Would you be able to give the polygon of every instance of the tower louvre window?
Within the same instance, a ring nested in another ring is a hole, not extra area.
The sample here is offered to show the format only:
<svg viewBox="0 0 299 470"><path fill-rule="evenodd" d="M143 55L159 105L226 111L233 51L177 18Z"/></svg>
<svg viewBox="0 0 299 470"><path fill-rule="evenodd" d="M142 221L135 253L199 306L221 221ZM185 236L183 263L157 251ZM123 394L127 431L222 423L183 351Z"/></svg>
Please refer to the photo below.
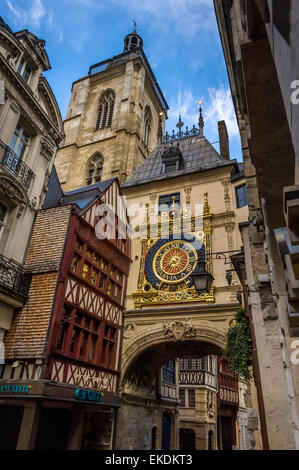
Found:
<svg viewBox="0 0 299 470"><path fill-rule="evenodd" d="M100 153L96 153L90 160L88 165L87 172L87 185L92 184L101 181L103 166L103 157Z"/></svg>
<svg viewBox="0 0 299 470"><path fill-rule="evenodd" d="M150 130L151 126L151 113L149 105L148 107L147 105L145 109L144 120L144 142L145 146L148 146Z"/></svg>
<svg viewBox="0 0 299 470"><path fill-rule="evenodd" d="M113 90L107 90L102 96L100 100L96 124L96 130L111 127L113 115L115 96Z"/></svg>

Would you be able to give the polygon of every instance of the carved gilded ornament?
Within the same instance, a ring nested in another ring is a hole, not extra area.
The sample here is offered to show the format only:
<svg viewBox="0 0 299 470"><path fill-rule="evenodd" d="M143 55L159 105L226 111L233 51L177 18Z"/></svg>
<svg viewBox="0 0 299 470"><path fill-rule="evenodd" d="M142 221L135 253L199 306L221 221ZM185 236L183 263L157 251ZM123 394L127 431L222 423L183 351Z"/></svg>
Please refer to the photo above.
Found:
<svg viewBox="0 0 299 470"><path fill-rule="evenodd" d="M157 217L152 225L148 205L146 210L145 224L139 228L143 235L137 291L133 294L135 307L140 309L143 305L184 302L199 302L214 303L215 299L214 294L215 289L213 285L209 293L197 294L190 275L195 268L199 259L205 259L207 270L211 272L211 217L207 193L204 193L203 214L197 216L193 215L190 206L176 214L174 218L170 217L171 212L162 216Z"/></svg>

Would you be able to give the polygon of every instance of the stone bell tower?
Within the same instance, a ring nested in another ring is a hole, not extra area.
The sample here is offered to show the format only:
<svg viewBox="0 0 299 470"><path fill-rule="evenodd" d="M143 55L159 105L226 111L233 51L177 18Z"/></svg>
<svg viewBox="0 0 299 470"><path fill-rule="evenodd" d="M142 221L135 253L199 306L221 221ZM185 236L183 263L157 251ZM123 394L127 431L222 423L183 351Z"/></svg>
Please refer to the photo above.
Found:
<svg viewBox="0 0 299 470"><path fill-rule="evenodd" d="M64 190L69 191L90 184L117 176L121 182L127 179L143 162L158 143L158 137L163 132L168 106L157 82L143 50L143 40L135 30L125 37L123 53L93 65L89 69L88 75L74 82L72 86L72 93L64 126L65 138L57 153L56 160L56 166L60 181Z"/></svg>

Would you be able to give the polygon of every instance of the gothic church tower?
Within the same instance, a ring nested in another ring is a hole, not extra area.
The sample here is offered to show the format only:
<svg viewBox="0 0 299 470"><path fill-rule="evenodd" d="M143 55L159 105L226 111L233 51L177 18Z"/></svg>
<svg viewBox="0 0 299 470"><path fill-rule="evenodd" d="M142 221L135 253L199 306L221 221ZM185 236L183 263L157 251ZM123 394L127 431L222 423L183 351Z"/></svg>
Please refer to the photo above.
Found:
<svg viewBox="0 0 299 470"><path fill-rule="evenodd" d="M67 191L113 177L118 177L121 182L127 179L144 161L158 143L158 136L164 132L164 124L167 114L168 106L158 84L142 48L143 44L142 38L135 31L125 36L123 53L91 66L88 75L74 82L72 88L72 93L64 126L65 138L57 153L56 166L59 178L63 189Z"/></svg>

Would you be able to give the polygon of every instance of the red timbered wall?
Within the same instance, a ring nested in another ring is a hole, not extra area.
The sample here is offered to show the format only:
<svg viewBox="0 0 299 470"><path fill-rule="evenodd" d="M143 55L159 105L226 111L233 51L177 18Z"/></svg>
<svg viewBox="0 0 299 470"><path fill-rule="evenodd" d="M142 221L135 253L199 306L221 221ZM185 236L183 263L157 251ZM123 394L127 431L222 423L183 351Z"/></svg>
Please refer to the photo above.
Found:
<svg viewBox="0 0 299 470"><path fill-rule="evenodd" d="M239 405L238 379L228 368L228 363L227 359L222 357L223 358L218 358L218 414L229 416L234 416Z"/></svg>
<svg viewBox="0 0 299 470"><path fill-rule="evenodd" d="M54 320L50 343L50 360L47 373L50 380L108 391L115 392L117 387L117 379L119 374L121 337L123 319L122 314L125 304L126 289L129 270L130 260L128 256L129 244L128 237L120 244L117 238L110 240L99 240L96 235L95 228L98 222L97 207L102 201L97 201L82 214L74 214L67 240L63 265L60 278L60 284L54 311ZM119 187L116 181L109 190L107 198L116 205L110 207L110 217L115 209L115 226L119 226L119 217L116 208L122 204L119 194Z"/></svg>

